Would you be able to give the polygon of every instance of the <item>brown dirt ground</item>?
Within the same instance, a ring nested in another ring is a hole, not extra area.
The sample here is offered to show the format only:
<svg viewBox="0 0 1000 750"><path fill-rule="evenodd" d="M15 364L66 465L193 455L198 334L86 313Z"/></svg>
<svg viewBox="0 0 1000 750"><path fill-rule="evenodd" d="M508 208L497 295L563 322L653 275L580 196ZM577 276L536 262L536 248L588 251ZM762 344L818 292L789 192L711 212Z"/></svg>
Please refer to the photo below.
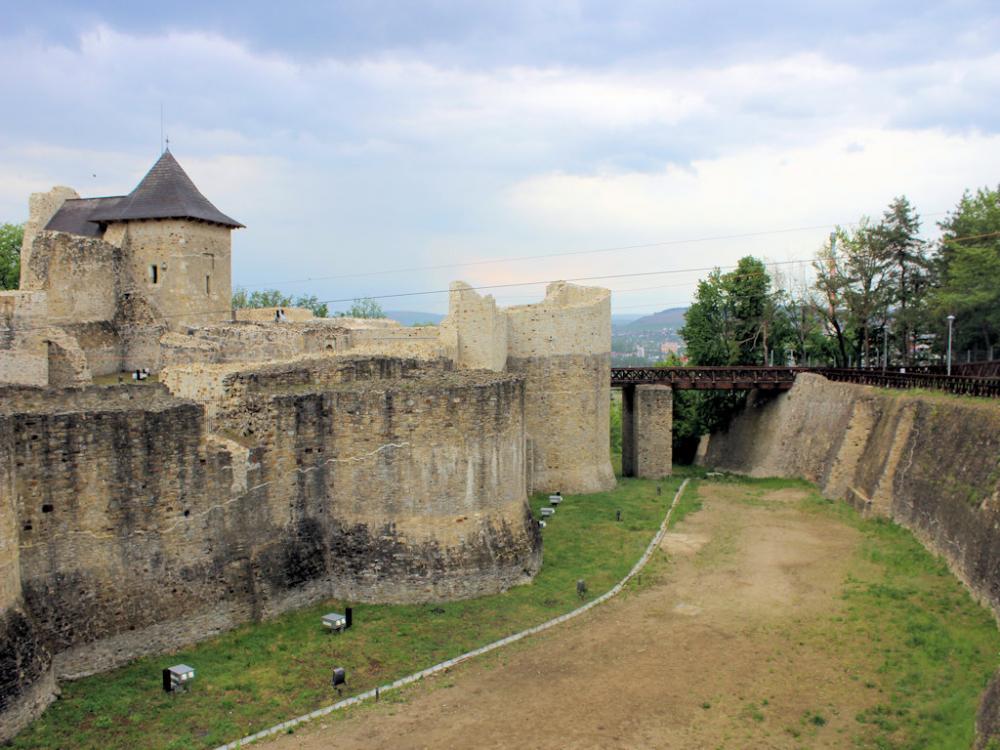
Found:
<svg viewBox="0 0 1000 750"><path fill-rule="evenodd" d="M461 666L424 684L339 717L316 721L264 745L267 750L353 748L851 748L855 713L874 702L857 678L864 665L851 665L850 645L829 636L830 623L839 610L838 592L859 537L854 529L797 509L802 491L786 490L754 495L739 485L701 484L703 510L690 516L663 542L671 560L656 580L547 633Z"/></svg>

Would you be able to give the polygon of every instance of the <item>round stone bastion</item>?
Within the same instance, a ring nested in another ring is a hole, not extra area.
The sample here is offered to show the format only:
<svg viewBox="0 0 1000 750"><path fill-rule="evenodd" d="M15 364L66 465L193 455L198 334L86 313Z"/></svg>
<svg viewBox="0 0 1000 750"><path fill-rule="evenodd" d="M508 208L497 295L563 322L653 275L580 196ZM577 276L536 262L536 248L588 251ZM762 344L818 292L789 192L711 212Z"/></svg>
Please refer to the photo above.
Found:
<svg viewBox="0 0 1000 750"><path fill-rule="evenodd" d="M315 557L324 556L333 595L357 601L406 602L464 598L502 591L530 579L541 565L541 538L527 502L524 427L524 381L518 377L486 371L437 372L419 377L345 383L319 392L278 393L271 398L277 438L271 472L283 487L277 494L280 504L293 510L287 524L299 523L300 532L290 537L288 545L313 547Z"/></svg>

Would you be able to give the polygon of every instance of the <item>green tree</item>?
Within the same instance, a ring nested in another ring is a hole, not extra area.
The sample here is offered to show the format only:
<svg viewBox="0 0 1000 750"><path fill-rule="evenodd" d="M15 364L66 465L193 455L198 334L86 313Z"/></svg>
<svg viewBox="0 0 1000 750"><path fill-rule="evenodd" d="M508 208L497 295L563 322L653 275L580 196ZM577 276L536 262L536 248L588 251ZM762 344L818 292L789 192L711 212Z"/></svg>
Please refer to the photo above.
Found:
<svg viewBox="0 0 1000 750"><path fill-rule="evenodd" d="M770 277L763 262L750 256L741 259L734 270L723 275L718 268L699 282L694 301L687 311L680 335L684 338L689 364L702 366L759 365L767 364L782 314L779 295L772 290ZM680 461L691 457L699 437L723 426L741 405L744 395L731 392L690 391L674 393L674 446ZM676 367L676 358L669 358L663 363Z"/></svg>
<svg viewBox="0 0 1000 750"><path fill-rule="evenodd" d="M328 315L328 307L326 303L319 301L315 295L301 295L295 299L294 306L300 308L308 309L312 311L315 317L320 318L326 318Z"/></svg>
<svg viewBox="0 0 1000 750"><path fill-rule="evenodd" d="M946 276L942 285L937 291L933 308L937 311L937 317L943 321L948 314L955 314L955 348L964 348L980 341L985 349L988 359L992 359L1000 330L1000 255L992 247L960 247L952 252ZM946 340L943 329L939 337L942 342Z"/></svg>
<svg viewBox="0 0 1000 750"><path fill-rule="evenodd" d="M610 450L612 454L620 454L622 450L622 401L620 395L612 394L610 405Z"/></svg>
<svg viewBox="0 0 1000 750"><path fill-rule="evenodd" d="M939 350L943 352L946 347L945 325L943 321L948 314L955 314L955 343L957 348L982 346L991 359L1000 334L998 283L998 260L1000 256L1000 186L995 190L984 188L972 194L966 190L955 210L938 224L942 231L936 266L937 284L930 306Z"/></svg>
<svg viewBox="0 0 1000 750"><path fill-rule="evenodd" d="M735 335L731 318L731 311L727 303L725 286L720 269L714 269L707 278L699 281L694 302L688 309L685 315L685 323L679 332L685 342L687 354L691 363L705 366L733 364L736 357Z"/></svg>
<svg viewBox="0 0 1000 750"><path fill-rule="evenodd" d="M335 313L335 317L372 318L385 318L386 316L380 304L375 300L371 298L360 298L354 300L352 306L345 311Z"/></svg>
<svg viewBox="0 0 1000 750"><path fill-rule="evenodd" d="M929 276L930 266L926 243L919 238L920 217L904 195L894 199L884 213L878 231L881 235L882 251L888 264L889 303L895 306L893 317L896 329L896 336L900 343L900 355L904 364L909 364L912 360L926 314L927 295L930 289Z"/></svg>
<svg viewBox="0 0 1000 750"><path fill-rule="evenodd" d="M301 295L294 299L290 295L286 295L278 290L256 290L249 292L243 288L237 288L232 295L232 305L234 309L252 308L297 307L311 310L316 317L321 318L327 317L328 312L327 304L322 302L314 295Z"/></svg>
<svg viewBox="0 0 1000 750"><path fill-rule="evenodd" d="M750 256L741 259L733 271L723 274L718 268L698 283L694 302L688 309L680 334L684 339L690 364L706 366L743 365L763 365L768 363L770 347L773 343L773 334L780 312L780 299L771 289L771 281L763 262Z"/></svg>
<svg viewBox="0 0 1000 750"><path fill-rule="evenodd" d="M237 288L232 297L232 304L235 309L250 308L287 307L292 307L292 298L276 290L255 290L248 293L246 289Z"/></svg>
<svg viewBox="0 0 1000 750"><path fill-rule="evenodd" d="M847 348L848 333L844 300L844 294L849 282L836 251L836 232L831 235L830 242L823 245L818 252L813 264L816 275L814 286L815 294L812 298L814 310L823 320L825 328L833 337L836 343L836 364L841 367L847 367L849 358Z"/></svg>
<svg viewBox="0 0 1000 750"><path fill-rule="evenodd" d="M865 367L874 364L873 349L874 334L888 324L889 307L892 297L888 271L890 262L884 234L880 225L873 225L867 216L862 218L854 230L838 229L838 237L843 249L845 269L848 283L843 288L843 299L846 306L850 322L856 333L855 350L858 356L856 361Z"/></svg>
<svg viewBox="0 0 1000 750"><path fill-rule="evenodd" d="M24 230L22 225L17 225L9 223L0 224L0 290L15 290L19 287L20 267L20 253Z"/></svg>

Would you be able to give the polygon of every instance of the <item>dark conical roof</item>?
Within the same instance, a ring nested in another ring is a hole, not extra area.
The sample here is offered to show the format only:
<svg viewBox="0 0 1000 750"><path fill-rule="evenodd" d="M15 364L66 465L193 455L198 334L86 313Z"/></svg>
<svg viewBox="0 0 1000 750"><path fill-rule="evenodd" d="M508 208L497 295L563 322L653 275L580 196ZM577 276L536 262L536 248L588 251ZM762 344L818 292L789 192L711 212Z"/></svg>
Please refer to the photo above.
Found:
<svg viewBox="0 0 1000 750"><path fill-rule="evenodd" d="M168 149L164 152L142 180L130 194L121 198L117 203L99 208L90 215L90 221L103 223L147 219L188 218L238 228L243 225L219 211L197 188Z"/></svg>

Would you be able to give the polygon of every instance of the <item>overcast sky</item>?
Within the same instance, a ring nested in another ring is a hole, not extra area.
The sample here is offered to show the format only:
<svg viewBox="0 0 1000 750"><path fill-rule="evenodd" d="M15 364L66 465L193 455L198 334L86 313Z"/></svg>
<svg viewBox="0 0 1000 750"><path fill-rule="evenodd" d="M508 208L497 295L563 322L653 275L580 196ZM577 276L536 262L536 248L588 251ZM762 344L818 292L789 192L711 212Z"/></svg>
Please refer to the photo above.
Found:
<svg viewBox="0 0 1000 750"><path fill-rule="evenodd" d="M0 40L0 89L5 112L0 130L0 221L24 221L29 193L65 183L89 197L130 191L159 155L161 103L172 151L208 199L248 227L234 234L234 283L337 299L443 289L452 278L482 285L723 266L750 252L776 262L809 258L833 225L880 213L895 195L907 194L922 214L927 233L967 188L1000 184L1000 14L994 2L785 2L448 2L114 3L4 3ZM640 313L688 303L698 272L595 279L614 290L615 312ZM388 309L446 310L446 294L382 299ZM499 302L515 305L540 298L541 286L495 289Z"/></svg>

